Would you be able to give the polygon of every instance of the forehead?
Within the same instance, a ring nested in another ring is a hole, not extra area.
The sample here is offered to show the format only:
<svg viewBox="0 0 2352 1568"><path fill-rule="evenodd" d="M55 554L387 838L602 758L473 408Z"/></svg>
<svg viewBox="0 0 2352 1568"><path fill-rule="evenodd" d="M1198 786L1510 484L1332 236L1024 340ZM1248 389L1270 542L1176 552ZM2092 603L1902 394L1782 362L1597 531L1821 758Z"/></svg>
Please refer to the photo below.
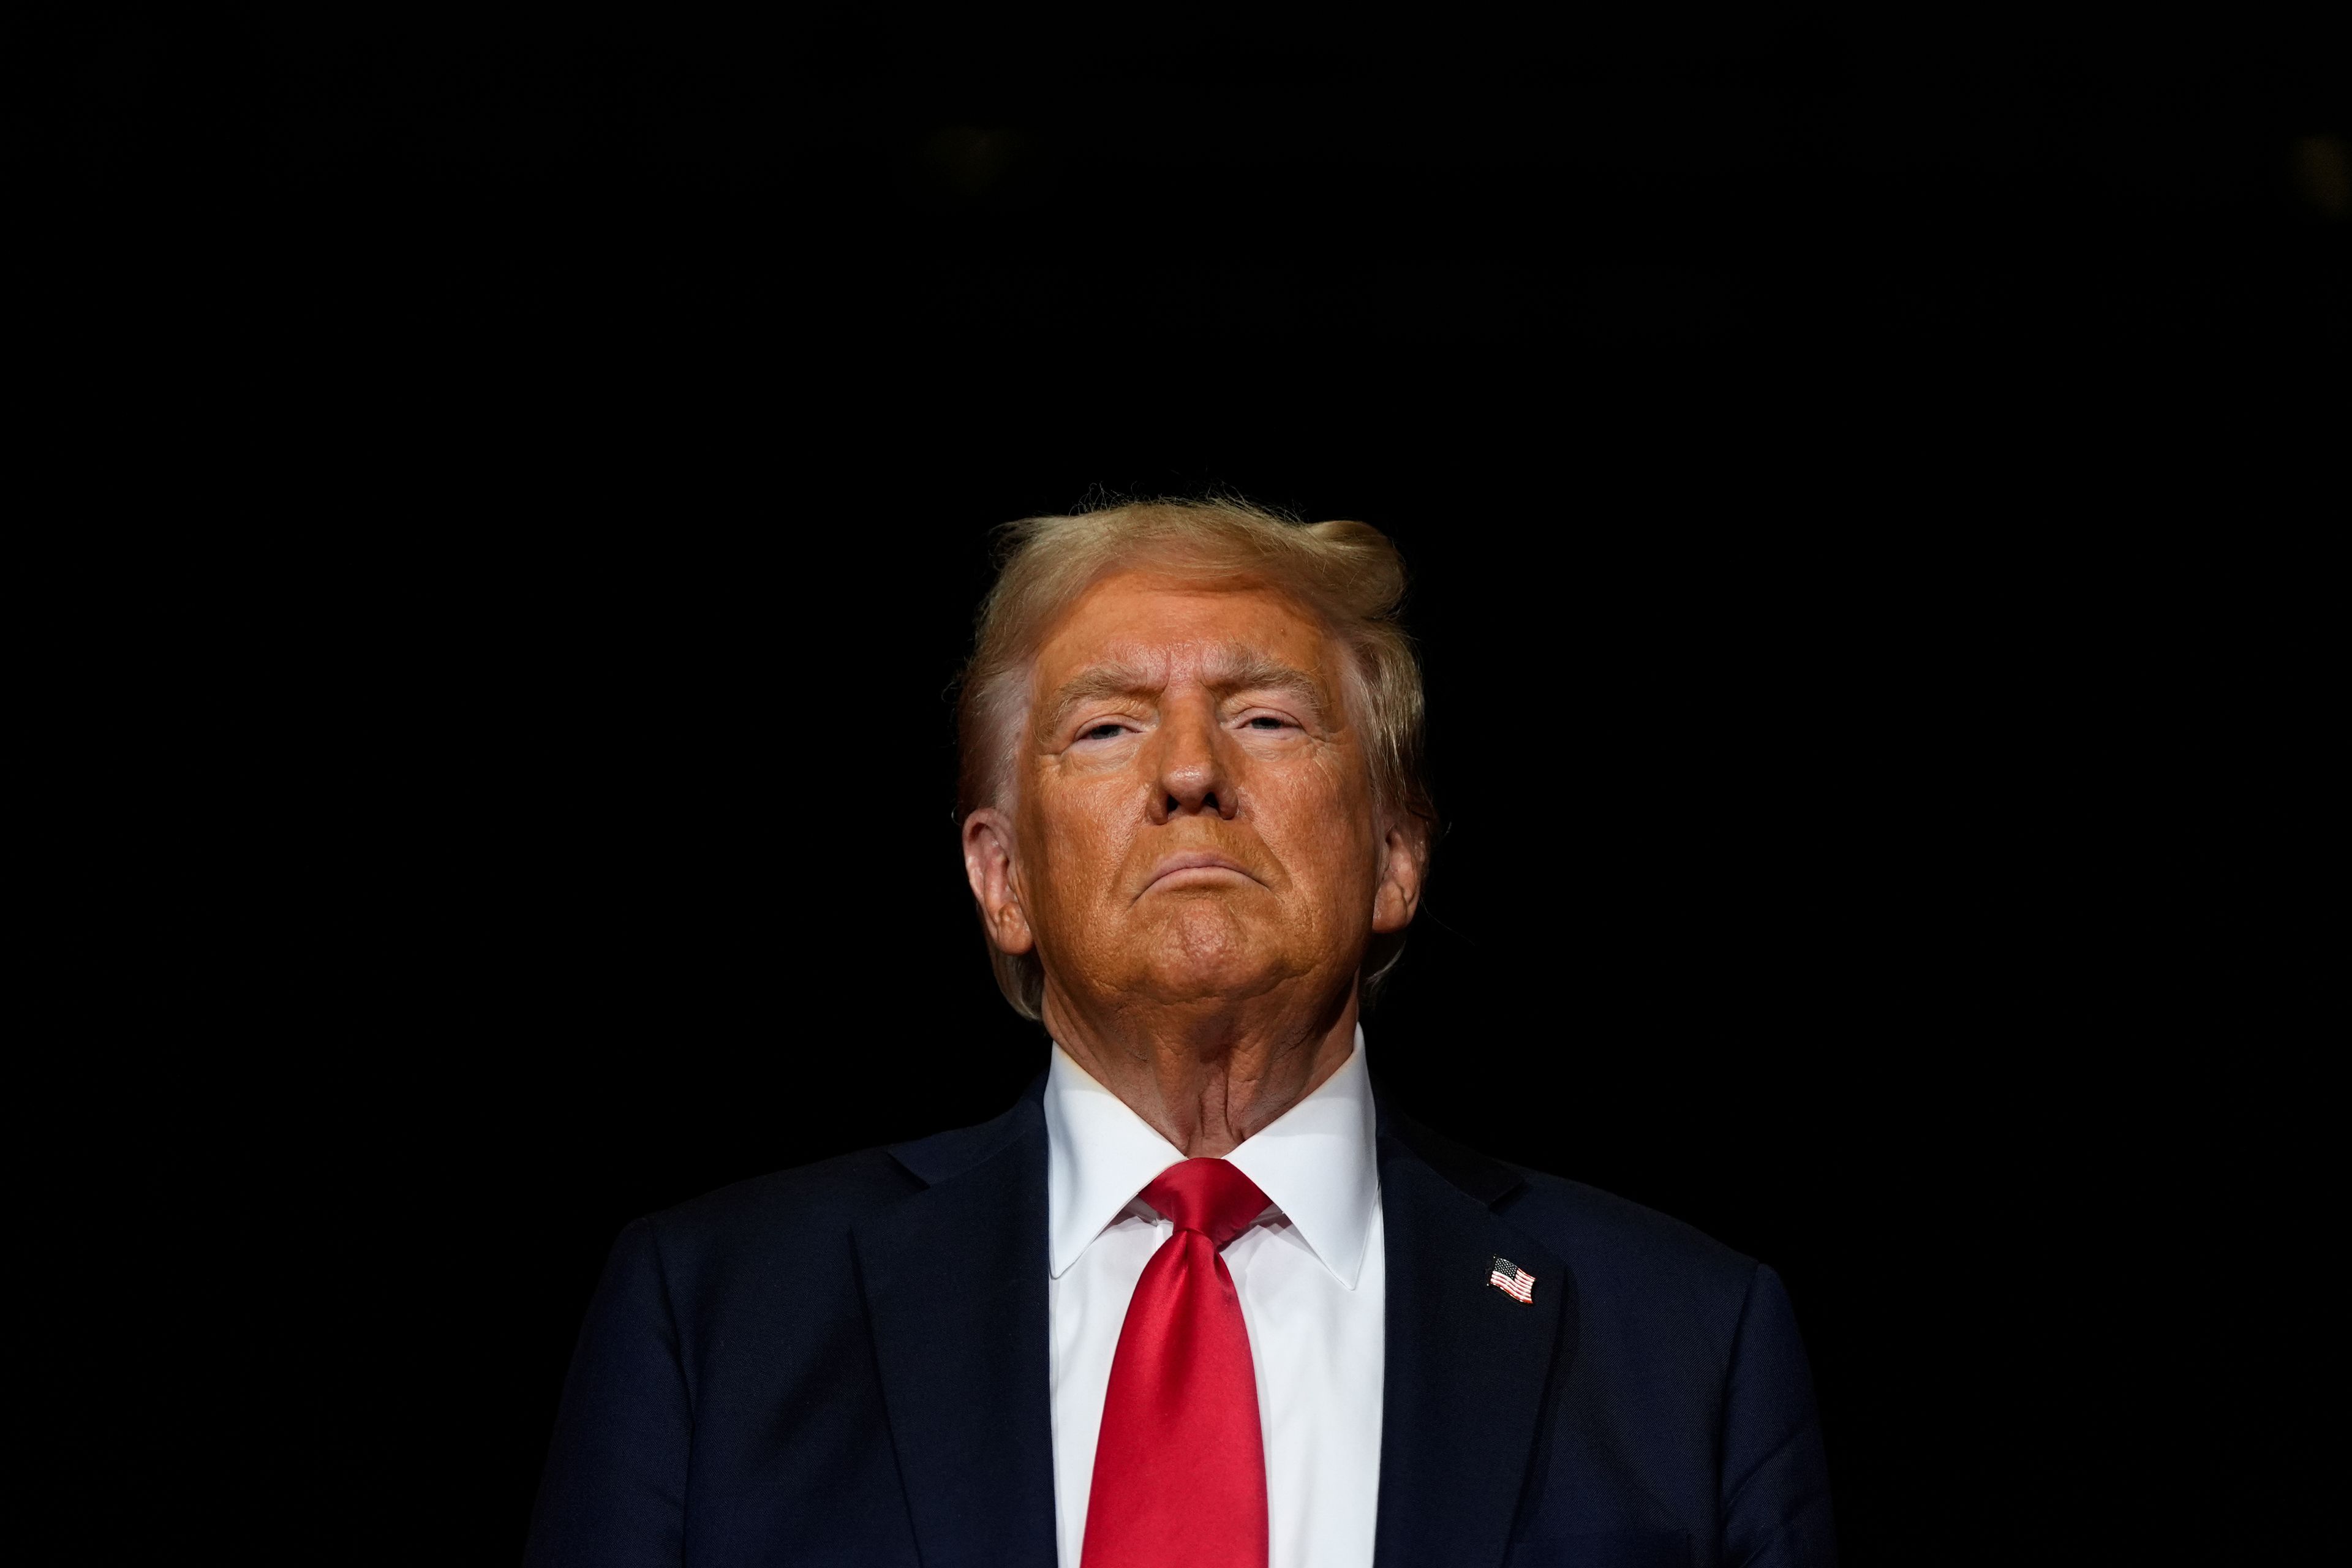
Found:
<svg viewBox="0 0 2352 1568"><path fill-rule="evenodd" d="M1261 583L1241 578L1205 579L1130 571L1115 574L1092 585L1054 625L1040 647L1034 669L1035 689L1047 693L1094 664L1116 662L1176 678L1192 672L1211 656L1237 647L1312 675L1328 676L1332 641L1322 623L1297 601Z"/></svg>

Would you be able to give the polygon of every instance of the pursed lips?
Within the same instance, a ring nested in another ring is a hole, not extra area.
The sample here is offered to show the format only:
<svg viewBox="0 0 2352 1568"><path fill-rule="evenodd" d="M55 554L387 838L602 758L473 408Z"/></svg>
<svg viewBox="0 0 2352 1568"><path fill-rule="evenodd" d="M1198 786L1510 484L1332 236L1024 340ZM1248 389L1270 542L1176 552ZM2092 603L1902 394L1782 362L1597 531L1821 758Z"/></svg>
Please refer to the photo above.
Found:
<svg viewBox="0 0 2352 1568"><path fill-rule="evenodd" d="M1189 852L1170 857L1157 866L1142 891L1148 892L1173 878L1183 877L1181 885L1215 882L1223 874L1238 876L1254 882L1259 879L1229 858L1212 852ZM1196 876L1192 873L1213 873L1206 876Z"/></svg>

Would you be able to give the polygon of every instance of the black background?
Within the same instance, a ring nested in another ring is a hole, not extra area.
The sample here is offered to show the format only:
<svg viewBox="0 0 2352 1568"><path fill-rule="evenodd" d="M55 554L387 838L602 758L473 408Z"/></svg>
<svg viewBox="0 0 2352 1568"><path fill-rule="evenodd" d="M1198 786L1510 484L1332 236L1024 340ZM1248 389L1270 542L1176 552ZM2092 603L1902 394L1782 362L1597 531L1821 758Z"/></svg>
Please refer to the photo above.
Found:
<svg viewBox="0 0 2352 1568"><path fill-rule="evenodd" d="M1389 531L1413 568L1445 840L1409 957L1368 1029L1376 1072L1422 1118L1486 1149L1661 1207L1781 1270L1813 1349L1845 1551L1853 1563L2027 1557L2133 1531L2260 1558L2295 1486L2283 1440L2236 1410L2298 1309L2272 1274L2309 1170L2296 1109L2318 1049L2282 986L2314 954L2268 890L2317 718L2279 694L2307 658L2312 562L2342 506L2330 372L2347 347L2345 136L2319 36L1762 16L1433 23L1213 11L1062 26L838 6L723 24L611 6L458 14L354 5L327 16L28 6L10 23L12 210L54 267L23 298L68 351L44 399L85 450L56 510L90 550L72 593L163 605L120 685L136 777L120 788L186 1044L125 1093L205 1123L116 1162L136 1180L206 1194L183 1259L247 1331L198 1348L218 1369L290 1381L260 1483L339 1544L502 1562L518 1552L573 1329L619 1226L729 1180L994 1115L1042 1066L1043 1042L995 999L954 851L950 695L998 522L1099 496L1229 489Z"/></svg>

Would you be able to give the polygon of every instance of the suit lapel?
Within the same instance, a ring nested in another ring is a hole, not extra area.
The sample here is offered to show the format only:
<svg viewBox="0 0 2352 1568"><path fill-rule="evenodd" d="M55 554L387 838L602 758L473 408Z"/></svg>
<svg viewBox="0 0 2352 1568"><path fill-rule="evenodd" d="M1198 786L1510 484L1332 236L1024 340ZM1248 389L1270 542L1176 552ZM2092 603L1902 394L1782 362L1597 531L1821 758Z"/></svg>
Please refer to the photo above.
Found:
<svg viewBox="0 0 2352 1568"><path fill-rule="evenodd" d="M856 1229L856 1250L890 1427L922 1562L929 1567L1052 1562L1055 1552L1050 1400L1045 1135L1034 1092L997 1123L893 1151L932 1186Z"/></svg>
<svg viewBox="0 0 2352 1568"><path fill-rule="evenodd" d="M1381 1139L1381 1175L1387 1264L1386 1369L1375 1562L1378 1568L1500 1564L1528 1473L1546 1384L1573 1314L1573 1280L1559 1258L1495 1215L1489 1205L1519 1184L1517 1173L1399 1121ZM1486 1281L1495 1257L1507 1258L1534 1276L1533 1300L1523 1305Z"/></svg>

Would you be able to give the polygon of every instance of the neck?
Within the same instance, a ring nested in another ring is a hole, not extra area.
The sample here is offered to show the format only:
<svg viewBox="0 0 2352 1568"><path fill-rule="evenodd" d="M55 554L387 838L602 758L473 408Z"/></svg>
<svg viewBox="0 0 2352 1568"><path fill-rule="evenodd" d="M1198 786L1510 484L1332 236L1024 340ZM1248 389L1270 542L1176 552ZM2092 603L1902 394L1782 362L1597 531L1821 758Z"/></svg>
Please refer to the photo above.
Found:
<svg viewBox="0 0 2352 1568"><path fill-rule="evenodd" d="M1351 1053L1360 1004L1353 983L1337 1006L1304 1011L1297 1016L1235 1016L1228 1010L1152 1009L1149 1014L1096 1013L1075 1006L1049 984L1042 1010L1049 1033L1070 1057L1189 1158L1223 1156L1331 1078Z"/></svg>

